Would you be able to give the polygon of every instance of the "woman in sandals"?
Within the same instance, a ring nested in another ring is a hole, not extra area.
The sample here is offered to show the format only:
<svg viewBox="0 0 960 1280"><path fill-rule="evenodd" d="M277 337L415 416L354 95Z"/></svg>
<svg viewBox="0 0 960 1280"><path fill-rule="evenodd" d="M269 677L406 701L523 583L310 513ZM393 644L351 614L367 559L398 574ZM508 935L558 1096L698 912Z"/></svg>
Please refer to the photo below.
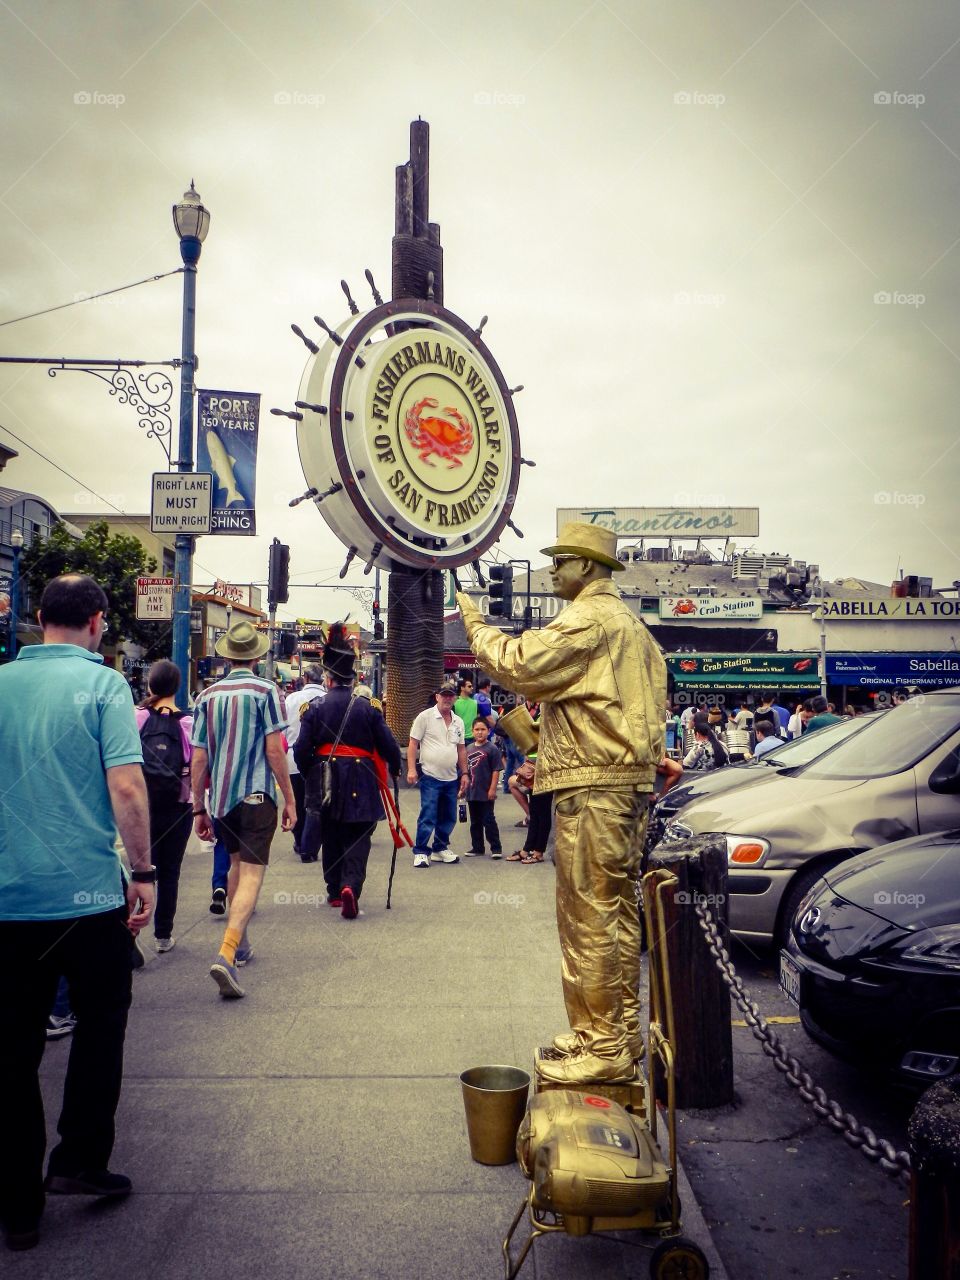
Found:
<svg viewBox="0 0 960 1280"><path fill-rule="evenodd" d="M543 862L547 844L551 832L553 795L550 791L534 795L539 724L534 723L529 726L530 738L526 757L516 776L520 779L526 792L529 809L529 824L524 848L512 854L506 860L530 864Z"/></svg>

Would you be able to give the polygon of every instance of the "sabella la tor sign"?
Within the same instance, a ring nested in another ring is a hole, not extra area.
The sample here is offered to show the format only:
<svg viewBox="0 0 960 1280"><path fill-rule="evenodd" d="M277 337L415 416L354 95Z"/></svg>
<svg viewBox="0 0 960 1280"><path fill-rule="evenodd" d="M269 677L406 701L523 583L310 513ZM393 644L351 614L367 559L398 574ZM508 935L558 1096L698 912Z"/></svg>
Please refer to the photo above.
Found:
<svg viewBox="0 0 960 1280"><path fill-rule="evenodd" d="M491 353L471 326L435 302L406 298L348 318L307 362L296 401L302 416L297 429L298 448L310 495L333 532L362 562L388 569L397 561L415 568L455 568L479 558L499 537L515 505L520 461L519 435L511 393Z"/></svg>

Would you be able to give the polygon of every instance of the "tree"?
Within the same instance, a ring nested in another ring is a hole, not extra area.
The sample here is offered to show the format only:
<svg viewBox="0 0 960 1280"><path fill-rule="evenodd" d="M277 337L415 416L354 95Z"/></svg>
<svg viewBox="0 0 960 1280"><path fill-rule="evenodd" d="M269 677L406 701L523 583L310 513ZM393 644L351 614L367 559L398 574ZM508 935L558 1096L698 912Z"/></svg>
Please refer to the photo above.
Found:
<svg viewBox="0 0 960 1280"><path fill-rule="evenodd" d="M32 602L38 604L44 587L53 577L69 572L89 574L105 589L110 602L109 616L112 637L117 643L121 637L143 647L150 659L170 655L172 630L170 623L146 622L136 620L136 578L153 574L157 566L156 560L148 555L139 541L131 535L111 534L107 520L92 522L79 540L71 535L63 522L57 522L48 539L38 537L22 552L21 570L28 584Z"/></svg>

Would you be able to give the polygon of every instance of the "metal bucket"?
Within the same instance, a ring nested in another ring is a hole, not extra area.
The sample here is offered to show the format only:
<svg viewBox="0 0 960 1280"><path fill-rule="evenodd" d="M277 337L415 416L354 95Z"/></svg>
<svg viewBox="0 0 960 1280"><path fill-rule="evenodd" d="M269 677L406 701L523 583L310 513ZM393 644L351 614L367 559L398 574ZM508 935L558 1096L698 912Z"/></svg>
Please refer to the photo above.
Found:
<svg viewBox="0 0 960 1280"><path fill-rule="evenodd" d="M505 1165L516 1160L516 1136L526 1108L530 1077L525 1071L511 1066L494 1065L469 1068L460 1075L471 1155L474 1161L488 1165Z"/></svg>

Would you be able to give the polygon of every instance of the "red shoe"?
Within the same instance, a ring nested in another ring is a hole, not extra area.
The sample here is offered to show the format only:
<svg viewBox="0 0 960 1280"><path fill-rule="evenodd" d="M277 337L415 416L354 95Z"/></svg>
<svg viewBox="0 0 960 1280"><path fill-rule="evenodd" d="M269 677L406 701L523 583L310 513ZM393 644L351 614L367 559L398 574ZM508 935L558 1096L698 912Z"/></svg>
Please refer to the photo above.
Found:
<svg viewBox="0 0 960 1280"><path fill-rule="evenodd" d="M342 905L341 914L344 919L353 919L357 917L358 909L356 899L352 888L346 886L341 891L341 897Z"/></svg>
<svg viewBox="0 0 960 1280"><path fill-rule="evenodd" d="M342 898L338 896L329 896L327 900L329 906L333 908L340 908L342 905Z"/></svg>

